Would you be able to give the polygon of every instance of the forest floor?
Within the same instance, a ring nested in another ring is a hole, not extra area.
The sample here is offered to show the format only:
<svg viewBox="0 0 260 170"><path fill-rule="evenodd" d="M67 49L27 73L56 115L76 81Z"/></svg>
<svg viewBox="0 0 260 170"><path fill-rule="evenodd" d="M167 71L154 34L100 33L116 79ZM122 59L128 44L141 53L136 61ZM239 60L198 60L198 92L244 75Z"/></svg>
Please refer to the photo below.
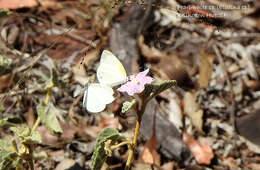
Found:
<svg viewBox="0 0 260 170"><path fill-rule="evenodd" d="M251 0L246 1L184 0L145 1L95 0L1 0L0 7L10 11L0 11L0 110L1 114L0 127L0 164L2 169L7 157L2 156L6 149L3 141L12 141L17 144L19 154L16 163L28 169L27 161L19 159L28 153L21 150L21 146L28 147L29 157L31 152L29 147L33 143L34 170L48 169L61 170L65 169L76 170L90 169L92 156L99 133L108 126L114 128L131 139L134 131L136 117L134 112L121 113L121 108L124 101L130 99L125 95L117 93L115 101L107 106L106 110L98 114L89 113L83 106L83 87L95 76L99 63L101 53L105 49L109 50L120 59L128 75L136 74L146 68L150 68L149 75L158 80L176 80L178 85L165 91L149 102L142 119L141 129L132 167L133 170L154 169L168 170L177 169L194 170L201 169L228 170L249 169L260 170L260 30L260 2ZM123 146L115 150L101 168L117 170L124 169L128 154L128 148ZM31 136L27 138L11 127L31 127L40 134L41 142ZM44 100L49 102L49 111L54 117L47 117L45 122L37 122L40 108L44 109ZM21 139L29 143L24 144Z"/></svg>

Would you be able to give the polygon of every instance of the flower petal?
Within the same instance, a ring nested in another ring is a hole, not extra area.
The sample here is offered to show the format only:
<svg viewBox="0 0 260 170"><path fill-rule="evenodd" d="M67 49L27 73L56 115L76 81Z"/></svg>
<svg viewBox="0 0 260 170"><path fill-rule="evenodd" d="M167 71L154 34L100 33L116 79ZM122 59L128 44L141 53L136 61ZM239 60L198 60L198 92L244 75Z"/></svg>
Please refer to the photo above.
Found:
<svg viewBox="0 0 260 170"><path fill-rule="evenodd" d="M117 90L121 92L125 92L129 93L127 94L132 96L137 93L141 93L145 88L145 85L152 82L154 79L152 77L148 76L145 76L148 74L149 70L149 68L144 71L139 73L135 76L134 75L130 76L130 81L124 84L119 88Z"/></svg>
<svg viewBox="0 0 260 170"><path fill-rule="evenodd" d="M137 74L136 77L138 79L144 77L148 74L149 70L149 68Z"/></svg>

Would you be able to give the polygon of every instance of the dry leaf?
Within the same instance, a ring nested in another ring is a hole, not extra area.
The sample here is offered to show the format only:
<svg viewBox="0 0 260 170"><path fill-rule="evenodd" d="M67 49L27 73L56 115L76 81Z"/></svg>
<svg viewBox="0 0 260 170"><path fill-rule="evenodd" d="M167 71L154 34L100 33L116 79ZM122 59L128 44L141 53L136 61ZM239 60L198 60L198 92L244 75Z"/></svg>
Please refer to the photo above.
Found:
<svg viewBox="0 0 260 170"><path fill-rule="evenodd" d="M46 33L42 33L34 37L33 36L33 41L36 41L39 46L46 46L50 47L54 42L58 40L59 44L58 42L55 46L55 48L51 48L47 51L47 55L52 58L56 60L62 59L60 60L66 59L66 62L70 61L74 61L73 60L80 51L85 48L85 45L83 44L78 40L76 38L74 39L68 36L63 36L63 32L59 30L51 29L53 30L46 30ZM61 34L53 34L53 32L58 32Z"/></svg>
<svg viewBox="0 0 260 170"><path fill-rule="evenodd" d="M108 128L108 127L116 129L118 129L120 124L119 125L119 121L118 117L101 117L99 121L99 125L97 125L101 128L100 129Z"/></svg>
<svg viewBox="0 0 260 170"><path fill-rule="evenodd" d="M58 137L52 134L51 133L47 128L48 127L43 126L39 126L37 129L37 131L41 134L42 142L43 144L48 145L52 145L57 144L58 138Z"/></svg>
<svg viewBox="0 0 260 170"><path fill-rule="evenodd" d="M131 169L134 170L150 170L151 169L151 165L150 164L140 163L135 163L133 168Z"/></svg>
<svg viewBox="0 0 260 170"><path fill-rule="evenodd" d="M34 111L31 105L28 110L25 114L25 118L27 123L29 127L33 127L35 120Z"/></svg>
<svg viewBox="0 0 260 170"><path fill-rule="evenodd" d="M64 6L63 5L62 3L59 3L53 0L40 0L39 2L41 6L45 7L45 8L60 9Z"/></svg>
<svg viewBox="0 0 260 170"><path fill-rule="evenodd" d="M184 104L184 111L190 119L192 123L199 132L204 134L203 129L202 131L203 123L203 110L199 109L199 105L197 104L196 99L190 92L186 92L186 93L183 100Z"/></svg>
<svg viewBox="0 0 260 170"><path fill-rule="evenodd" d="M87 66L92 64L90 63L98 59L99 54L99 50L98 49L94 49L96 50L93 50L85 54L83 58L80 59L77 64L73 67L73 71L74 75L73 77L75 81L79 82L81 85L85 85L88 81L88 77L86 73L86 70L84 66L86 65Z"/></svg>
<svg viewBox="0 0 260 170"><path fill-rule="evenodd" d="M245 83L245 85L249 88L255 90L259 90L260 88L260 81L256 80L247 80L243 82Z"/></svg>
<svg viewBox="0 0 260 170"><path fill-rule="evenodd" d="M73 126L64 124L61 122L60 123L61 127L63 131L62 135L61 136L62 140L71 140L73 139L75 134L76 134L78 128Z"/></svg>
<svg viewBox="0 0 260 170"><path fill-rule="evenodd" d="M56 167L55 170L64 170L68 169L74 165L75 163L75 161L71 159L65 158L67 159L62 160Z"/></svg>
<svg viewBox="0 0 260 170"><path fill-rule="evenodd" d="M199 82L200 88L206 88L208 87L211 76L211 74L213 70L213 63L215 56L213 55L208 54L203 50L201 50L200 55L200 65Z"/></svg>
<svg viewBox="0 0 260 170"><path fill-rule="evenodd" d="M153 47L151 47L151 48L144 43L144 37L142 36L141 35L138 41L138 44L141 50L142 55L146 57L148 61L157 61L161 59L165 56L167 55Z"/></svg>
<svg viewBox="0 0 260 170"><path fill-rule="evenodd" d="M59 162L63 160L64 160L64 159L66 155L65 156L64 150L58 150L56 151L57 150L48 152L48 154L54 161Z"/></svg>
<svg viewBox="0 0 260 170"><path fill-rule="evenodd" d="M44 126L39 126L37 129L37 130L41 135L43 145L44 144L48 145L52 145L59 144L58 141L61 140L71 140L73 139L76 132L79 131L78 128L69 125L65 125L61 123L62 124L60 124L63 131L62 135L59 138L58 136L53 134Z"/></svg>
<svg viewBox="0 0 260 170"><path fill-rule="evenodd" d="M235 161L233 157L226 157L228 158L224 158L224 163L226 163L229 167L231 169L239 169L239 168Z"/></svg>
<svg viewBox="0 0 260 170"><path fill-rule="evenodd" d="M159 74L162 79L169 80L167 79L176 80L178 84L178 86L185 87L192 87L193 85L193 84L187 71L185 65L175 53L172 53L168 55L163 57L163 59L161 59L159 64L154 67L154 71L155 69Z"/></svg>
<svg viewBox="0 0 260 170"><path fill-rule="evenodd" d="M260 164L260 163L249 163L249 164L245 166L248 168L254 170L259 170Z"/></svg>
<svg viewBox="0 0 260 170"><path fill-rule="evenodd" d="M14 74L6 74L1 76L0 77L0 92L6 88L10 87L12 85L14 76L12 75Z"/></svg>
<svg viewBox="0 0 260 170"><path fill-rule="evenodd" d="M187 145L191 151L196 160L198 164L204 164L208 165L210 164L212 159L214 156L213 150L211 148L207 143L204 143L200 142L193 137L188 134L189 133L183 132L183 139L184 141Z"/></svg>
<svg viewBox="0 0 260 170"><path fill-rule="evenodd" d="M240 117L236 119L236 124L237 130L240 135L244 137L248 140L257 145L258 145L259 150L260 152L260 125L259 127L260 121L260 109L258 109L251 112L247 115ZM255 151L253 152L257 151L255 149L251 151Z"/></svg>
<svg viewBox="0 0 260 170"><path fill-rule="evenodd" d="M180 100L176 93L169 93L165 91L166 92L163 92L159 95L162 97L169 100L169 103L163 102L160 103L162 109L166 112L168 116L168 120L174 124L180 133L183 126L183 121L182 123L183 116L181 108Z"/></svg>
<svg viewBox="0 0 260 170"><path fill-rule="evenodd" d="M145 163L152 164L156 164L154 165L160 166L160 156L157 151L158 142L157 140L155 128L155 117L154 115L153 129L153 133L150 139L145 143L144 148L141 153L140 155L140 159Z"/></svg>
<svg viewBox="0 0 260 170"><path fill-rule="evenodd" d="M97 138L100 131L101 131L103 130L99 127L95 126L85 126L78 129L78 131L79 135L85 137L85 138L89 138L96 139Z"/></svg>
<svg viewBox="0 0 260 170"><path fill-rule="evenodd" d="M176 163L174 162L168 162L166 163L161 166L161 170L173 170L176 165Z"/></svg>
<svg viewBox="0 0 260 170"><path fill-rule="evenodd" d="M29 8L34 7L38 5L36 0L1 0L0 3L0 8L14 9L23 8Z"/></svg>

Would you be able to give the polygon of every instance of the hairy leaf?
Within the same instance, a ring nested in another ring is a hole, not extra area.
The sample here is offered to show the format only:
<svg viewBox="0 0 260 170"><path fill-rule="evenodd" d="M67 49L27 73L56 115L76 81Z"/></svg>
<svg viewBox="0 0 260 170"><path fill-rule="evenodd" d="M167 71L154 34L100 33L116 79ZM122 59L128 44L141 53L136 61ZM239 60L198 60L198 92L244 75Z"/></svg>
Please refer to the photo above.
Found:
<svg viewBox="0 0 260 170"><path fill-rule="evenodd" d="M147 86L147 90L146 90L145 94L147 97L147 101L148 101L157 95L166 90L176 85L178 83L174 80L163 80L165 81L161 81L153 83Z"/></svg>
<svg viewBox="0 0 260 170"><path fill-rule="evenodd" d="M58 75L55 69L51 69L51 81L53 85L60 88L64 88L66 85L66 83L58 78Z"/></svg>
<svg viewBox="0 0 260 170"><path fill-rule="evenodd" d="M0 119L0 127L9 126L10 127L11 126L15 126L22 123L22 119L19 117L13 116L9 116L11 117L5 117L7 118Z"/></svg>
<svg viewBox="0 0 260 170"><path fill-rule="evenodd" d="M131 109L136 103L136 100L135 99L133 100L129 102L130 101L125 101L123 104L121 112L124 113Z"/></svg>
<svg viewBox="0 0 260 170"><path fill-rule="evenodd" d="M103 164L107 157L107 155L105 149L105 142L109 140L111 140L111 144L112 144L118 139L120 135L118 131L115 129L111 128L107 128L100 132L100 133L98 137L97 143L93 154L91 160L92 158L92 162L91 169L94 170L100 170Z"/></svg>
<svg viewBox="0 0 260 170"><path fill-rule="evenodd" d="M11 65L12 61L10 58L2 57L4 56L0 55L0 74L2 74L9 70ZM0 10L0 16L1 14L1 8Z"/></svg>
<svg viewBox="0 0 260 170"><path fill-rule="evenodd" d="M48 105L41 101L40 105L37 106L37 113L40 118L40 119L45 126L51 131L55 133L61 133L63 132L61 128L58 120L56 116L56 114L58 111L52 103L48 103Z"/></svg>
<svg viewBox="0 0 260 170"><path fill-rule="evenodd" d="M15 127L11 127L10 130L11 130L18 136L21 143L28 144L34 144L41 143L41 137L39 133L40 132L35 131L31 132L30 128L26 125L21 125L23 126Z"/></svg>
<svg viewBox="0 0 260 170"><path fill-rule="evenodd" d="M0 9L0 17L7 16L12 14L12 12L7 9Z"/></svg>
<svg viewBox="0 0 260 170"><path fill-rule="evenodd" d="M0 106L0 112L5 110L5 108L1 103Z"/></svg>
<svg viewBox="0 0 260 170"><path fill-rule="evenodd" d="M0 139L0 170L8 170L14 167L13 164L13 159L16 159L14 158L18 157L18 155L12 148L11 143L10 145L7 141L3 140Z"/></svg>

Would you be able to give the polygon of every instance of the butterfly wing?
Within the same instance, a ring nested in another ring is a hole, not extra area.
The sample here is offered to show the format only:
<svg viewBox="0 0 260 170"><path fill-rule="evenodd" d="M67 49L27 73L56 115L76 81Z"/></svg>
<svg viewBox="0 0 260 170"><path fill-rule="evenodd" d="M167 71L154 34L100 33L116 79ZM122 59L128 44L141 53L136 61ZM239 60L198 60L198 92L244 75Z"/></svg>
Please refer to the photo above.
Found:
<svg viewBox="0 0 260 170"><path fill-rule="evenodd" d="M87 91L84 95L83 101L85 98L86 104L86 108L89 112L96 113L103 111L105 108L107 106L105 105L113 102L115 98L113 96L114 92L112 88L106 85L95 83L89 85ZM84 106L84 101L83 104Z"/></svg>
<svg viewBox="0 0 260 170"><path fill-rule="evenodd" d="M83 90L84 90L83 102L83 106L85 109L87 101L88 89L88 84L86 84Z"/></svg>
<svg viewBox="0 0 260 170"><path fill-rule="evenodd" d="M125 82L126 82L127 78L126 70L124 68L122 64L110 51L106 50L104 50L101 55L100 64L97 70L97 76L98 80L101 84L105 84L109 86L116 86Z"/></svg>

